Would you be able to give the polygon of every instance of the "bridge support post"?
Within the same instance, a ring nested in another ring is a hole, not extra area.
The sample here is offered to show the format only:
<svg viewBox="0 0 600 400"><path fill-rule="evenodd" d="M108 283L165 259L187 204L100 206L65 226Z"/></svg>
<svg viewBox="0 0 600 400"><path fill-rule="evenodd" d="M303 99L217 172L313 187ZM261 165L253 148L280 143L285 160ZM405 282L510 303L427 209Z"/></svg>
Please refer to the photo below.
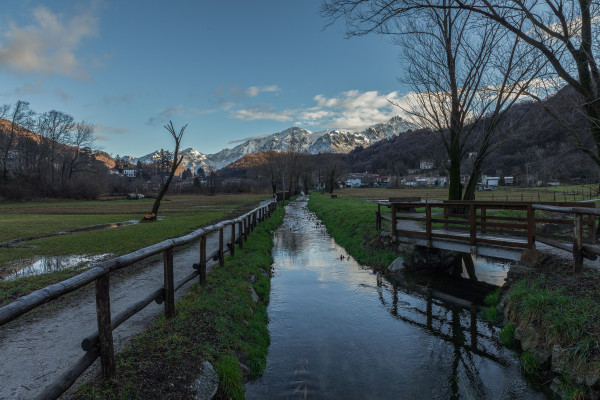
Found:
<svg viewBox="0 0 600 400"><path fill-rule="evenodd" d="M527 226L528 248L530 249L535 249L535 211L532 206L532 204L527 204Z"/></svg>
<svg viewBox="0 0 600 400"><path fill-rule="evenodd" d="M391 217L392 221L391 232L391 239L392 243L398 242L397 241L397 223L396 208L394 204L392 204L391 207Z"/></svg>
<svg viewBox="0 0 600 400"><path fill-rule="evenodd" d="M583 265L583 240L582 233L583 223L581 214L574 214L574 231L573 254L574 259L573 270L574 273L581 273Z"/></svg>
<svg viewBox="0 0 600 400"><path fill-rule="evenodd" d="M427 247L430 248L432 247L432 233L431 212L431 204L427 203L425 208L426 212L426 233Z"/></svg>
<svg viewBox="0 0 600 400"><path fill-rule="evenodd" d="M469 215L470 237L470 245L471 255L475 255L476 250L475 245L476 247L476 208L474 203L469 204Z"/></svg>

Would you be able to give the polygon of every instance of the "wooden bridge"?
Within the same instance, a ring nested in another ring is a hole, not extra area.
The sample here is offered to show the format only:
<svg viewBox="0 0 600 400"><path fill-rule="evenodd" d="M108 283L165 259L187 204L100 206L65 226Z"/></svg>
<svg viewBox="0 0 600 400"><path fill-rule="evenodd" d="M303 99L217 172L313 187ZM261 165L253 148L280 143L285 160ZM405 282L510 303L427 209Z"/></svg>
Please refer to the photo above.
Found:
<svg viewBox="0 0 600 400"><path fill-rule="evenodd" d="M378 210L376 214L376 227L382 231L383 220L390 223L389 235L392 241L448 250L513 260L520 260L523 249L536 249L551 252L554 248L573 253L574 272L581 272L584 258L595 260L600 253L600 247L596 246L596 217L600 215L600 209L592 202L541 202L463 201L423 202L416 198L400 198L387 201L378 201ZM391 209L389 215L381 212L387 208Z"/></svg>

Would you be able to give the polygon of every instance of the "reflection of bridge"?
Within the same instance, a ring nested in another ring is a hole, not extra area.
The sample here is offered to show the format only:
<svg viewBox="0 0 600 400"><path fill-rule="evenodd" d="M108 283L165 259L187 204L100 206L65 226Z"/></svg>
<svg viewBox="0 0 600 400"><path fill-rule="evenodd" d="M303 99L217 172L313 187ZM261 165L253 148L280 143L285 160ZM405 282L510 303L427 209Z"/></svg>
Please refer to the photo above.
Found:
<svg viewBox="0 0 600 400"><path fill-rule="evenodd" d="M600 209L594 207L594 203L584 202L546 203L488 201L484 202L468 201L421 202L407 201L379 201L376 216L377 229L382 229L382 220L391 223L391 240L429 247L514 260L519 260L523 249L537 249L550 251L554 248L573 253L575 272L581 271L583 258L596 259L596 255L600 255L600 248L596 247L596 216L600 216ZM382 215L382 206L390 208L390 216Z"/></svg>
<svg viewBox="0 0 600 400"><path fill-rule="evenodd" d="M485 398L485 387L481 378L479 366L474 359L473 355L486 359L501 366L508 366L509 360L501 355L502 346L495 335L495 328L488 324L477 320L477 310L474 304L457 298L453 305L446 301L449 297L445 296L445 302L439 299L444 294L421 286L407 287L392 285L379 275L376 283L380 301L393 317L407 324L418 328L452 346L452 367L449 371L448 382L450 381L451 399L459 399L459 369L462 365L469 384L477 392L477 398ZM416 299L416 304L405 303L398 298L404 293L410 294L410 298Z"/></svg>

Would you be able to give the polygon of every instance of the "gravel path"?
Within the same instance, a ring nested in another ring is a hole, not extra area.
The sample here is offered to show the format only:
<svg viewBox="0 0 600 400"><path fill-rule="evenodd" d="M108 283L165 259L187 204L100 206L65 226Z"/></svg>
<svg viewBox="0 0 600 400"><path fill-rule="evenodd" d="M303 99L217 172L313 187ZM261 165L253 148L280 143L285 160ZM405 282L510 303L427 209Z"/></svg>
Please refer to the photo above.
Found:
<svg viewBox="0 0 600 400"><path fill-rule="evenodd" d="M0 331L0 399L33 399L47 386L74 364L77 359L84 354L80 346L82 340L97 329L95 301L95 294L93 290L88 290L65 301L54 302L47 309L25 315L3 326ZM145 297L151 292L163 286L163 261L156 261L141 271L120 281L111 279L110 295L111 299L111 312L113 316ZM113 331L115 347L118 351L135 335L148 327L164 309L164 305L158 305L154 302ZM192 243L191 246L174 254L174 271L175 283L193 271L192 264L199 261L199 243ZM218 250L218 231L207 237L207 255ZM192 280L176 293L176 298L180 298L196 280ZM223 230L226 243L231 235L230 225ZM206 270L210 271L215 262L210 261Z"/></svg>

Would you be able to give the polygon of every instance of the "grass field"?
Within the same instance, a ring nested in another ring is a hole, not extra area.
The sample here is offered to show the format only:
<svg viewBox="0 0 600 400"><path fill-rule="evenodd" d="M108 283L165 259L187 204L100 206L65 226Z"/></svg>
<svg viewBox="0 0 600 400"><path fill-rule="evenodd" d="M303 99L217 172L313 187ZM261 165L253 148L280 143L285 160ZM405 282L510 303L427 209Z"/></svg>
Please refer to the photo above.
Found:
<svg viewBox="0 0 600 400"><path fill-rule="evenodd" d="M531 188L507 187L508 186L500 187L494 191L484 191L476 192L476 200L513 201L579 201L600 198L596 193L599 185L568 185L564 186ZM400 189L372 188L353 188L351 189L345 189L335 190L334 194L346 197L378 199L387 199L391 197L421 197L422 200L428 199L445 200L448 196L448 188L422 188Z"/></svg>
<svg viewBox="0 0 600 400"><path fill-rule="evenodd" d="M40 238L23 242L19 248L0 248L0 276L5 275L23 261L41 256L86 255L110 254L117 256L157 243L168 238L184 235L197 228L228 217L235 214L240 214L254 207L269 195L244 194L240 195L199 196L189 195L168 196L162 202L159 215L165 218L155 222L124 226L118 228L74 233L67 235ZM27 237L33 237L54 234L67 230L110 222L119 222L134 219L140 219L151 210L153 202L152 198L135 201L120 200L108 201L40 201L24 203L0 203L0 242ZM69 270L56 273L10 281L0 282L0 304L8 300L49 284L54 283L74 275L77 271Z"/></svg>

